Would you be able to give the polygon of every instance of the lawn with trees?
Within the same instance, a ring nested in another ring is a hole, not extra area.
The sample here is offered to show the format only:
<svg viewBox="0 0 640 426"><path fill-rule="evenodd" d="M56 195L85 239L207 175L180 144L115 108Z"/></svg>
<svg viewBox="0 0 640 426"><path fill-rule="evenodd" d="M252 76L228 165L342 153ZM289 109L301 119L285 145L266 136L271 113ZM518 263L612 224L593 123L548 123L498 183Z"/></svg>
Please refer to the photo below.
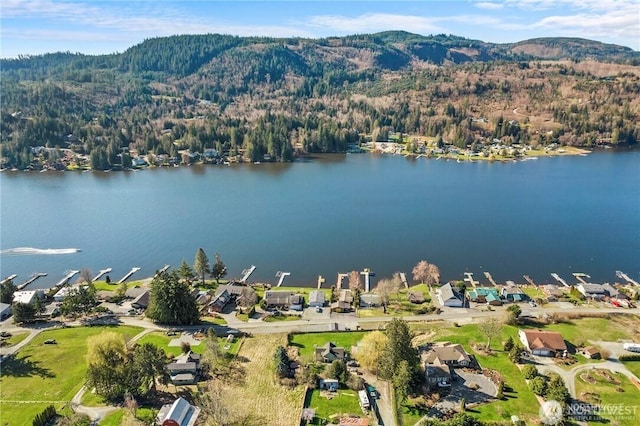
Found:
<svg viewBox="0 0 640 426"><path fill-rule="evenodd" d="M22 426L30 423L33 418L46 407L48 403L39 404L37 401L58 401L53 405L60 411L72 398L84 383L87 367L85 356L88 351L88 341L90 337L99 335L104 332L110 331L122 336L124 340L128 340L139 332L139 328L127 326L117 327L76 327L43 331L16 354L13 358L3 361L0 382L2 390L2 401L0 405L3 422L7 421L10 426ZM11 403L6 401L36 401L28 404ZM58 343L54 345L44 345L45 340L54 340Z"/></svg>

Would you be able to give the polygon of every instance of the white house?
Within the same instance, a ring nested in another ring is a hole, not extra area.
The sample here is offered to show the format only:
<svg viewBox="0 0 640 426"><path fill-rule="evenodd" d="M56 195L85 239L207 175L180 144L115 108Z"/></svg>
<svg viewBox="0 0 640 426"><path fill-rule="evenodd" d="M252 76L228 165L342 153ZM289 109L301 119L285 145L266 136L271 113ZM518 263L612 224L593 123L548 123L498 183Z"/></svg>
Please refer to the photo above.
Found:
<svg viewBox="0 0 640 426"><path fill-rule="evenodd" d="M442 306L451 307L462 307L464 302L462 297L457 290L453 289L450 283L448 283L437 290L437 298L439 302Z"/></svg>
<svg viewBox="0 0 640 426"><path fill-rule="evenodd" d="M40 299L44 297L44 290L23 290L14 292L13 299L13 303L31 304L35 302L36 298L40 298Z"/></svg>

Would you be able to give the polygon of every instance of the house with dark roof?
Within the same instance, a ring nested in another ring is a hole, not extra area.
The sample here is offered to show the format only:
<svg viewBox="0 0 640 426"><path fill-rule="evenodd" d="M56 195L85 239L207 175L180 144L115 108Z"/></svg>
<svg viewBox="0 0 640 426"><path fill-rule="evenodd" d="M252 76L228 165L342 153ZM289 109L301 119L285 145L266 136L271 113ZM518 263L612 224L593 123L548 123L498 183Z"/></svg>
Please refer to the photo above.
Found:
<svg viewBox="0 0 640 426"><path fill-rule="evenodd" d="M331 342L327 342L326 344L315 348L314 355L315 360L319 362L323 362L330 363L336 360L347 360L347 355L345 349L337 346Z"/></svg>
<svg viewBox="0 0 640 426"><path fill-rule="evenodd" d="M452 287L451 283L447 283L438 289L436 293L438 301L441 306L452 307L461 307L464 305L463 296L455 289Z"/></svg>
<svg viewBox="0 0 640 426"><path fill-rule="evenodd" d="M586 358L591 359L601 359L601 354L599 350L594 346L588 346L584 348L579 352Z"/></svg>
<svg viewBox="0 0 640 426"><path fill-rule="evenodd" d="M423 356L424 363L427 365L445 365L451 367L468 367L472 362L471 358L469 355L460 344L443 344L431 347Z"/></svg>
<svg viewBox="0 0 640 426"><path fill-rule="evenodd" d="M562 335L560 333L551 331L531 330L520 330L518 332L520 340L526 349L535 355L554 357L559 354L566 355L567 347Z"/></svg>
<svg viewBox="0 0 640 426"><path fill-rule="evenodd" d="M353 294L350 289L344 289L340 291L339 296L337 301L331 304L331 309L339 309L345 311L351 310L354 299Z"/></svg>
<svg viewBox="0 0 640 426"><path fill-rule="evenodd" d="M145 309L148 307L150 295L150 291L148 289L144 289L146 290L141 293L131 302L131 306L134 308L139 309Z"/></svg>
<svg viewBox="0 0 640 426"><path fill-rule="evenodd" d="M603 300L604 298L609 296L607 292L603 286L598 284L588 283L584 284L580 283L575 286L575 288L588 299L597 300Z"/></svg>
<svg viewBox="0 0 640 426"><path fill-rule="evenodd" d="M171 404L164 404L156 416L157 424L161 426L194 426L200 413L200 408L189 404L184 398L180 397Z"/></svg>
<svg viewBox="0 0 640 426"><path fill-rule="evenodd" d="M228 304L235 301L242 293L244 286L234 285L220 285L216 290L215 295L207 305L207 310L211 313L221 312Z"/></svg>
<svg viewBox="0 0 640 426"><path fill-rule="evenodd" d="M509 302L516 302L514 303L526 301L528 298L527 296L519 286L515 285L507 285L500 287L500 294L501 298Z"/></svg>
<svg viewBox="0 0 640 426"><path fill-rule="evenodd" d="M553 284L546 284L540 286L541 289L549 301L554 301L563 296L565 294L564 293L557 285Z"/></svg>
<svg viewBox="0 0 640 426"><path fill-rule="evenodd" d="M451 386L451 371L449 365L425 365L425 373L426 383L430 386L447 387Z"/></svg>
<svg viewBox="0 0 640 426"><path fill-rule="evenodd" d="M176 358L170 363L167 366L170 376L170 381L175 385L187 385L196 384L199 378L201 370L200 363L201 355L190 352L188 354L184 354Z"/></svg>

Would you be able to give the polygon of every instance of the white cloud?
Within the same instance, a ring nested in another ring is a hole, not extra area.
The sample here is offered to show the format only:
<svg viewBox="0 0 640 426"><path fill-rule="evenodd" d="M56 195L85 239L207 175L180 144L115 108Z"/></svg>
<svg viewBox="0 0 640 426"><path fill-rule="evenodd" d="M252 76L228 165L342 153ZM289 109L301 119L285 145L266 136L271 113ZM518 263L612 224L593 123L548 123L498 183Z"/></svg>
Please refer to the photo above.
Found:
<svg viewBox="0 0 640 426"><path fill-rule="evenodd" d="M498 10L503 8L504 7L504 3L490 2L477 2L473 5L477 7L477 8L489 10Z"/></svg>

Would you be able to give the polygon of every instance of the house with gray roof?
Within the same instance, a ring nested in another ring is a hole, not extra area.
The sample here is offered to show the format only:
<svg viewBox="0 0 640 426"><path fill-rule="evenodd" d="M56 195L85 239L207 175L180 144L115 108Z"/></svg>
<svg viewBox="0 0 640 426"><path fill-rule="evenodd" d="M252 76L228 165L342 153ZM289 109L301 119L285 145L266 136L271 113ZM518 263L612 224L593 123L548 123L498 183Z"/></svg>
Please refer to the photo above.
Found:
<svg viewBox="0 0 640 426"><path fill-rule="evenodd" d="M196 384L199 378L201 370L200 363L201 355L190 352L175 358L173 362L169 363L167 366L170 376L170 381L175 385L189 385Z"/></svg>
<svg viewBox="0 0 640 426"><path fill-rule="evenodd" d="M345 348L336 346L333 342L327 342L326 344L315 348L314 357L316 361L330 363L336 360L345 360L347 359Z"/></svg>
<svg viewBox="0 0 640 426"><path fill-rule="evenodd" d="M433 346L423 357L425 365L446 365L450 367L468 367L471 363L471 358L460 344L445 344L437 346Z"/></svg>
<svg viewBox="0 0 640 426"><path fill-rule="evenodd" d="M324 291L318 290L314 290L310 292L309 296L308 305L311 307L323 307L326 301L326 296Z"/></svg>
<svg viewBox="0 0 640 426"><path fill-rule="evenodd" d="M437 298L441 306L452 307L463 307L464 303L462 295L455 289L452 287L451 283L447 283L437 290Z"/></svg>

